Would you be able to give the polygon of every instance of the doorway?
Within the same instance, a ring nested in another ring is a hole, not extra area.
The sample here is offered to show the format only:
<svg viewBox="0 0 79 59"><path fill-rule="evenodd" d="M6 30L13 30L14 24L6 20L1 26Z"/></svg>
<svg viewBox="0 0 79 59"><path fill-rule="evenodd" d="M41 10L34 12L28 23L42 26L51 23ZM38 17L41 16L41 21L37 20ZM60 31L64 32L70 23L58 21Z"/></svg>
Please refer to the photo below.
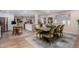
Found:
<svg viewBox="0 0 79 59"><path fill-rule="evenodd" d="M2 28L2 32L7 32L8 30L8 17L0 17L0 25Z"/></svg>

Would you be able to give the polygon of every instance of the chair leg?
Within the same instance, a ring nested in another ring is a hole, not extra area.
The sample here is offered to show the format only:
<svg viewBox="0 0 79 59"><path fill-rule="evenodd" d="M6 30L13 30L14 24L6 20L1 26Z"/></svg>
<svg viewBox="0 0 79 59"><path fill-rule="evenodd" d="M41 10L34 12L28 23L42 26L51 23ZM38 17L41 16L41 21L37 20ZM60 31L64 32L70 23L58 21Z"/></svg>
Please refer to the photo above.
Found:
<svg viewBox="0 0 79 59"><path fill-rule="evenodd" d="M38 33L36 33L36 38L38 38Z"/></svg>
<svg viewBox="0 0 79 59"><path fill-rule="evenodd" d="M60 32L60 36L61 38L61 34Z"/></svg>
<svg viewBox="0 0 79 59"><path fill-rule="evenodd" d="M62 38L63 37L63 33L61 33Z"/></svg>
<svg viewBox="0 0 79 59"><path fill-rule="evenodd" d="M63 33L60 33L60 37L64 36L63 35Z"/></svg>
<svg viewBox="0 0 79 59"><path fill-rule="evenodd" d="M41 39L41 34L39 34L39 38Z"/></svg>

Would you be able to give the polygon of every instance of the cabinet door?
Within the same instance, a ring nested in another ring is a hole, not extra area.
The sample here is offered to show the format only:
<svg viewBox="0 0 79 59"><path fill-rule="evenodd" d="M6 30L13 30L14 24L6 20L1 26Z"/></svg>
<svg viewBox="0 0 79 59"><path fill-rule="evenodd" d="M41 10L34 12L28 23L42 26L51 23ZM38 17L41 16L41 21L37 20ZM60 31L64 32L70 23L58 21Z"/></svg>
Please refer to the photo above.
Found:
<svg viewBox="0 0 79 59"><path fill-rule="evenodd" d="M5 17L5 31L8 31L8 17Z"/></svg>
<svg viewBox="0 0 79 59"><path fill-rule="evenodd" d="M32 31L32 24L25 24L25 29L29 31Z"/></svg>
<svg viewBox="0 0 79 59"><path fill-rule="evenodd" d="M0 17L0 26L2 26L2 32L8 31L8 18L6 17Z"/></svg>
<svg viewBox="0 0 79 59"><path fill-rule="evenodd" d="M2 27L2 32L6 31L5 30L5 18L4 17L0 17L0 24Z"/></svg>

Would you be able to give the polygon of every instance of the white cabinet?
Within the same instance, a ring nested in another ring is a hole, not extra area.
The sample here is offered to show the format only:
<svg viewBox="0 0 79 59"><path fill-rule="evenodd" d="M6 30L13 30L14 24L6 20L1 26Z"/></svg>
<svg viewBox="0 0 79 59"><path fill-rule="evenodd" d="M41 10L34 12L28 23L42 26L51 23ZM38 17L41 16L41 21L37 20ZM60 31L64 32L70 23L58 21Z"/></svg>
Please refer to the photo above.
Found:
<svg viewBox="0 0 79 59"><path fill-rule="evenodd" d="M32 24L28 24L30 23L26 24L25 25L25 29L29 31L32 31Z"/></svg>

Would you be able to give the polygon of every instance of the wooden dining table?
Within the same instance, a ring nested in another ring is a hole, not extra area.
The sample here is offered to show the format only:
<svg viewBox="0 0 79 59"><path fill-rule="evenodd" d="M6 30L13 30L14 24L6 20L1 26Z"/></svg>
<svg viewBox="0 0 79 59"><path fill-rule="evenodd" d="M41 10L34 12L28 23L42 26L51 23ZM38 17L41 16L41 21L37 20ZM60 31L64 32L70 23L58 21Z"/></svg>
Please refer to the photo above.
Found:
<svg viewBox="0 0 79 59"><path fill-rule="evenodd" d="M50 31L51 28L45 27L41 27L40 30L43 31L47 31L45 32Z"/></svg>
<svg viewBox="0 0 79 59"><path fill-rule="evenodd" d="M43 26L45 27L43 27L38 28L42 31L50 31L52 25L53 26L53 25L56 26L56 27L60 24L54 23L51 25L46 25L50 27Z"/></svg>
<svg viewBox="0 0 79 59"><path fill-rule="evenodd" d="M17 35L22 34L22 31L23 27L21 26L13 26L13 30L12 34Z"/></svg>

